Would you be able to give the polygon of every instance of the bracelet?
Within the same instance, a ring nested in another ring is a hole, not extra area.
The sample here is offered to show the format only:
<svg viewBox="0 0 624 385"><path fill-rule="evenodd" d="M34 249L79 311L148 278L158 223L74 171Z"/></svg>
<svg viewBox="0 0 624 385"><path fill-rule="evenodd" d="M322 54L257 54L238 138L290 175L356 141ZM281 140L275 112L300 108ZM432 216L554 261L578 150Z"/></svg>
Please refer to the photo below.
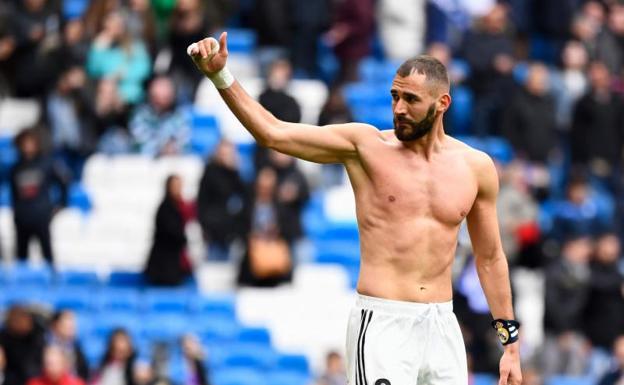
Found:
<svg viewBox="0 0 624 385"><path fill-rule="evenodd" d="M517 341L519 337L519 332L520 322L513 320L509 320L497 319L491 322L492 327L496 330L498 338L503 345L507 345L513 343Z"/></svg>
<svg viewBox="0 0 624 385"><path fill-rule="evenodd" d="M235 80L233 76L227 67L225 67L218 72L214 74L207 76L213 83L217 89L224 89L228 88L233 84Z"/></svg>

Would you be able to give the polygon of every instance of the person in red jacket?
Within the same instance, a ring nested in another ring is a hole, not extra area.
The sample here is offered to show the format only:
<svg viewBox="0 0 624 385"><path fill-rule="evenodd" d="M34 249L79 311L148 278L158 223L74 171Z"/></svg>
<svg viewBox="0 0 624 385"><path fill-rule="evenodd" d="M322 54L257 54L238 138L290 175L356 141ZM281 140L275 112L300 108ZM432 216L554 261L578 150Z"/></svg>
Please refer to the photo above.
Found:
<svg viewBox="0 0 624 385"><path fill-rule="evenodd" d="M67 358L59 347L54 345L50 345L45 348L43 356L43 367L41 375L30 379L27 383L27 385L85 385L85 383L79 378L72 375L69 370L69 366Z"/></svg>

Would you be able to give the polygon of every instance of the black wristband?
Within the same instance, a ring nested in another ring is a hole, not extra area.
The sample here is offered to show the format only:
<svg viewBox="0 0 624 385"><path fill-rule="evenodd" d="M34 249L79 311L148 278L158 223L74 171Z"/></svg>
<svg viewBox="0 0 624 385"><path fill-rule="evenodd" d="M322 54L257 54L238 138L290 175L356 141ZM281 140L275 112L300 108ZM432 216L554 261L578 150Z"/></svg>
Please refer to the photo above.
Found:
<svg viewBox="0 0 624 385"><path fill-rule="evenodd" d="M491 324L496 331L499 339L503 345L507 345L513 343L517 341L519 337L519 333L520 323L514 320L510 320L496 319Z"/></svg>

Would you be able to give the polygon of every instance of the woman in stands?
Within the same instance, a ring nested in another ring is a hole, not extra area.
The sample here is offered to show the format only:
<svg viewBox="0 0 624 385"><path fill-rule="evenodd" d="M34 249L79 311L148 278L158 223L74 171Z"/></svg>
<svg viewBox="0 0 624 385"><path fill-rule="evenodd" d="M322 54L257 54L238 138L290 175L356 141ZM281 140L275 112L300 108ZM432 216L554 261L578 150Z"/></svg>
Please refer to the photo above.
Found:
<svg viewBox="0 0 624 385"><path fill-rule="evenodd" d="M107 344L107 349L100 366L92 383L94 385L134 385L133 376L133 369L136 356L131 338L125 329L120 328L112 331Z"/></svg>
<svg viewBox="0 0 624 385"><path fill-rule="evenodd" d="M187 251L187 241L185 233L185 224L195 216L193 207L182 199L182 182L180 176L172 175L167 178L165 196L158 209L156 216L154 237L153 244L145 271L145 275L149 284L167 286L178 285L182 283L190 276L192 271Z"/></svg>

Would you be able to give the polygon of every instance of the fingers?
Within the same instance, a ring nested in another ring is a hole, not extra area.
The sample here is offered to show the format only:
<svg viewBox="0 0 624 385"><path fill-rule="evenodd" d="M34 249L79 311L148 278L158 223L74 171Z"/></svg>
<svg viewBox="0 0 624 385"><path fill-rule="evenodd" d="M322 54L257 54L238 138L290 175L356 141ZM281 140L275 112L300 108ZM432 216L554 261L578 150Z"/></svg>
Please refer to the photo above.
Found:
<svg viewBox="0 0 624 385"><path fill-rule="evenodd" d="M498 385L508 385L509 370L501 370L500 373L500 377Z"/></svg>
<svg viewBox="0 0 624 385"><path fill-rule="evenodd" d="M220 54L226 54L226 56L228 52L227 49L227 32L222 32L219 39L220 48L219 51Z"/></svg>
<svg viewBox="0 0 624 385"><path fill-rule="evenodd" d="M200 52L200 55L202 59L206 59L208 56L210 52L209 46L208 48L206 42L207 39L202 39L198 44Z"/></svg>

